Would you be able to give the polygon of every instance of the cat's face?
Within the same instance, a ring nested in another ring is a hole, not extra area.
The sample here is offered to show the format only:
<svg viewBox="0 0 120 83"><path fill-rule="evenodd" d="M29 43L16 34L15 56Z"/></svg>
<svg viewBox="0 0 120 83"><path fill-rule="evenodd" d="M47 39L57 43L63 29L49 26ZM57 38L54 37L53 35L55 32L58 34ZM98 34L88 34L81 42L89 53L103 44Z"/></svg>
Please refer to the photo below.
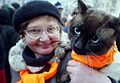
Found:
<svg viewBox="0 0 120 83"><path fill-rule="evenodd" d="M107 14L101 11L99 11L87 8L84 3L80 0L78 0L78 7L79 13L72 19L71 24L69 31L69 37L71 41L71 44L73 49L76 53L86 55L90 54L95 55L100 55L105 53L112 47L114 42L116 38L116 32L120 32L119 27L119 23L120 25L118 18L115 17Z"/></svg>

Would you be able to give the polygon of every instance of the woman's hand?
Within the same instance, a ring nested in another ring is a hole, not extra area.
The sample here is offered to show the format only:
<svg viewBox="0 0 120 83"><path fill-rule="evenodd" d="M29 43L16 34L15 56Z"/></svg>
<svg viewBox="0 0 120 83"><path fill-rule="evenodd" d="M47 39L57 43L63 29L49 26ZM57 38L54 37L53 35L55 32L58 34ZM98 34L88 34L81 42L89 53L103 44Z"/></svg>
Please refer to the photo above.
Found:
<svg viewBox="0 0 120 83"><path fill-rule="evenodd" d="M111 83L110 79L106 76L105 76L101 73L99 71L92 69L94 68L88 67L88 66L76 61L72 60L68 62L67 70L69 74L71 79L70 83Z"/></svg>

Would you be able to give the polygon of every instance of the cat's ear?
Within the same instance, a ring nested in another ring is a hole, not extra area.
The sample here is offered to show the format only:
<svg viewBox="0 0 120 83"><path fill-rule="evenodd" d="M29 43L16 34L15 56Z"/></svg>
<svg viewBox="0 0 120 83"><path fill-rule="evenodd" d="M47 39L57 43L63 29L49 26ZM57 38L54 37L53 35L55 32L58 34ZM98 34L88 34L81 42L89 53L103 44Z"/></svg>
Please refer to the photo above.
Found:
<svg viewBox="0 0 120 83"><path fill-rule="evenodd" d="M85 14L88 8L87 7L83 2L82 0L78 0L78 9L80 13L81 14Z"/></svg>
<svg viewBox="0 0 120 83"><path fill-rule="evenodd" d="M115 31L119 33L120 35L120 18L115 18L112 24L112 26L114 26Z"/></svg>

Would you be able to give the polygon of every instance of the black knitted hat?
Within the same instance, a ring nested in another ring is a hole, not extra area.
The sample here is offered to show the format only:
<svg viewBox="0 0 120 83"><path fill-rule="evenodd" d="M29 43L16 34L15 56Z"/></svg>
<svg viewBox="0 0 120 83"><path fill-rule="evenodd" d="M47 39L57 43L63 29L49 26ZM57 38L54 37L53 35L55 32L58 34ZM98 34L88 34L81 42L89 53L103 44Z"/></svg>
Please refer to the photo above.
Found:
<svg viewBox="0 0 120 83"><path fill-rule="evenodd" d="M33 1L26 3L26 4L19 8L18 7L18 11L17 9L13 16L13 25L16 31L19 32L21 30L19 26L23 23L29 20L34 18L35 17L43 15L49 15L55 17L59 22L60 20L60 24L61 22L60 18L61 20L61 18L60 14L56 7L50 3L46 1Z"/></svg>

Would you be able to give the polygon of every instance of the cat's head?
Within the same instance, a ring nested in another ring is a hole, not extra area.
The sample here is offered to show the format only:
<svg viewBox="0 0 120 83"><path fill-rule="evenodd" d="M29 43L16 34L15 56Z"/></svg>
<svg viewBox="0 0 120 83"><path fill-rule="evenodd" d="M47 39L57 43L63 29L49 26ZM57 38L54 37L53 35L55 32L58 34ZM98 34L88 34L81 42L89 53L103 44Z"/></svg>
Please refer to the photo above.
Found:
<svg viewBox="0 0 120 83"><path fill-rule="evenodd" d="M93 8L89 8L81 1L83 0L78 0L78 7L77 7L79 12L78 13L71 21L71 23L69 31L69 39L70 37L72 47L74 51L78 54L82 54L87 55L87 54L100 55L105 53L108 52L108 51L113 45L116 38L116 33L120 33L120 20L118 18L101 11L92 9Z"/></svg>

